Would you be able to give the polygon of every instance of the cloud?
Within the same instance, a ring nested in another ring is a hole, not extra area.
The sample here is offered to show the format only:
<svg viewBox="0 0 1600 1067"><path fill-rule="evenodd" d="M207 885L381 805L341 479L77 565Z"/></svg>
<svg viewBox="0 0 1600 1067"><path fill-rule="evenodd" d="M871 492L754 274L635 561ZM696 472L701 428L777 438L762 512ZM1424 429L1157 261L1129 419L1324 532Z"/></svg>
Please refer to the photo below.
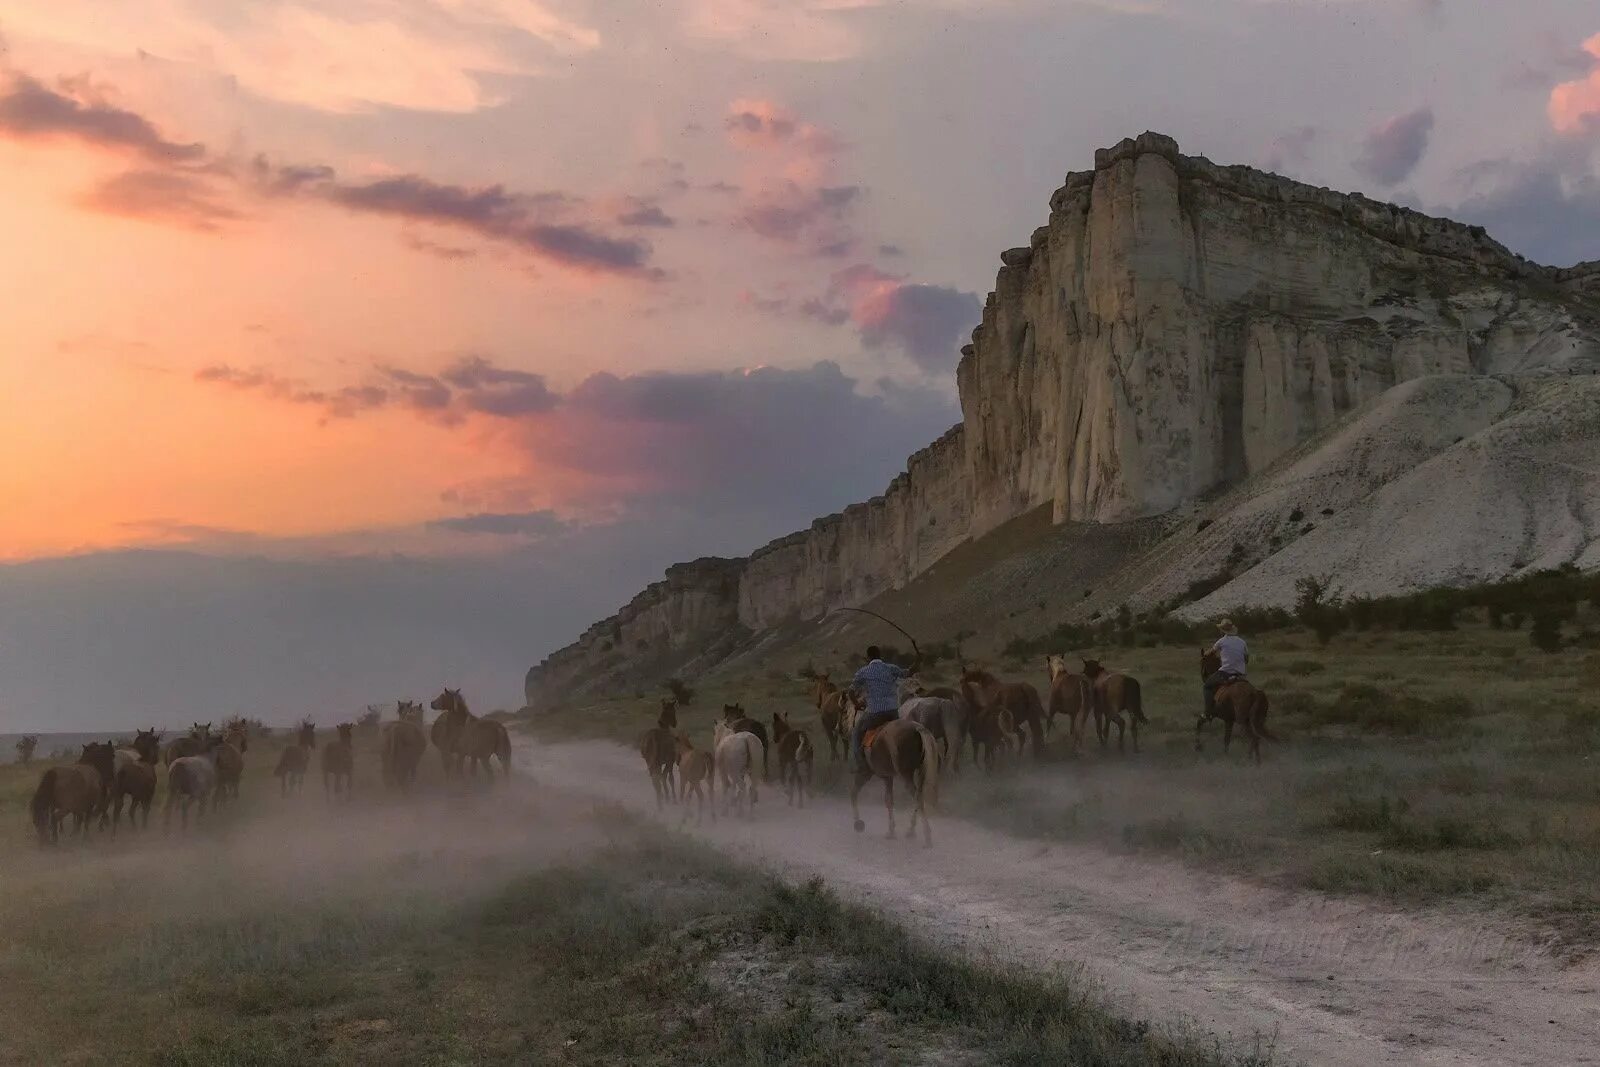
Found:
<svg viewBox="0 0 1600 1067"><path fill-rule="evenodd" d="M976 294L947 287L908 282L904 275L889 274L864 263L835 272L824 295L801 303L799 314L828 325L854 324L865 346L897 348L927 373L944 374L954 364L962 337L978 322L982 307Z"/></svg>
<svg viewBox="0 0 1600 1067"><path fill-rule="evenodd" d="M807 188L792 181L758 191L744 200L735 219L738 226L771 241L797 246L806 246L813 252L826 254L855 240L849 223L852 212L862 197L863 189L858 185L844 185Z"/></svg>
<svg viewBox="0 0 1600 1067"><path fill-rule="evenodd" d="M573 526L548 508L536 511L511 513L478 513L433 521L429 525L438 529L502 537L543 538L569 531Z"/></svg>
<svg viewBox="0 0 1600 1067"><path fill-rule="evenodd" d="M212 184L192 174L161 170L135 170L114 176L102 182L78 201L91 210L113 215L179 225L203 231L215 231L221 224L242 218L240 212L222 202Z"/></svg>
<svg viewBox="0 0 1600 1067"><path fill-rule="evenodd" d="M1600 147L1569 139L1550 146L1528 158L1496 160L1477 165L1464 175L1471 191L1468 196L1447 209L1451 216L1483 226L1491 235L1514 250L1542 263L1563 266L1600 258Z"/></svg>
<svg viewBox="0 0 1600 1067"><path fill-rule="evenodd" d="M801 119L792 112L770 100L758 99L743 99L732 102L724 122L724 128L733 143L743 148L793 150L820 155L831 155L843 150L844 144L833 132Z"/></svg>
<svg viewBox="0 0 1600 1067"><path fill-rule="evenodd" d="M1551 91L1548 108L1551 123L1559 133L1573 134L1600 129L1600 33L1585 42L1583 48L1592 61L1592 67L1586 76L1560 84Z"/></svg>
<svg viewBox="0 0 1600 1067"><path fill-rule="evenodd" d="M1304 166L1309 160L1311 148L1319 137L1318 128L1309 125L1299 127L1279 135L1270 142L1263 163L1264 169L1276 173L1286 173L1295 171Z"/></svg>
<svg viewBox="0 0 1600 1067"><path fill-rule="evenodd" d="M589 53L601 46L599 31L540 0L247 0L224 5L207 0L127 0L111 5L92 0L59 0L45 5L26 0L0 0L0 22L17 34L108 56L125 56L135 51L208 72L259 97L329 112L352 113L387 108L466 113L498 104L503 97L491 87L496 78L537 76L553 68L549 61Z"/></svg>
<svg viewBox="0 0 1600 1067"><path fill-rule="evenodd" d="M203 144L181 144L165 139L149 121L139 114L111 105L86 79L62 81L57 92L30 76L13 73L0 96L0 134L15 139L67 139L99 149L142 156L156 163L197 163L207 155Z"/></svg>
<svg viewBox="0 0 1600 1067"><path fill-rule="evenodd" d="M662 272L651 267L652 246L639 238L610 236L581 216L584 200L559 192L521 193L496 185L470 187L407 174L360 182L341 181L332 166L305 163L273 164L262 154L244 164L210 153L202 143L183 144L165 138L145 116L106 103L103 92L81 80L61 83L61 91L51 90L32 77L12 75L0 100L0 136L19 140L66 139L144 159L148 165L107 180L80 200L92 210L209 230L246 214L234 202L254 195L277 201L316 200L350 211L460 229L581 273L657 278ZM641 204L635 226L671 225L664 213ZM463 258L471 251L428 244L418 246L450 258Z"/></svg>
<svg viewBox="0 0 1600 1067"><path fill-rule="evenodd" d="M450 499L494 514L528 504L614 514L647 497L683 505L773 509L795 523L809 516L799 508L826 510L883 487L858 484L862 453L899 460L943 431L957 416L952 400L943 390L914 389L868 392L829 361L801 369L758 368L742 371L593 374L564 394L550 390L542 376L469 356L432 375L376 367L369 381L333 389L317 388L264 371L220 365L205 368L195 376L201 383L253 393L273 401L316 408L326 418L351 417L385 410L409 414L443 429L471 422L476 431L489 431L523 461L524 474L489 485L462 484Z"/></svg>
<svg viewBox="0 0 1600 1067"><path fill-rule="evenodd" d="M1354 162L1357 170L1382 185L1392 186L1406 179L1414 171L1426 152L1435 121L1432 109L1426 106L1386 121L1369 132L1364 140L1362 152Z"/></svg>
<svg viewBox="0 0 1600 1067"><path fill-rule="evenodd" d="M677 222L657 205L648 203L636 203L616 216L616 222L621 226L652 228L673 228Z"/></svg>

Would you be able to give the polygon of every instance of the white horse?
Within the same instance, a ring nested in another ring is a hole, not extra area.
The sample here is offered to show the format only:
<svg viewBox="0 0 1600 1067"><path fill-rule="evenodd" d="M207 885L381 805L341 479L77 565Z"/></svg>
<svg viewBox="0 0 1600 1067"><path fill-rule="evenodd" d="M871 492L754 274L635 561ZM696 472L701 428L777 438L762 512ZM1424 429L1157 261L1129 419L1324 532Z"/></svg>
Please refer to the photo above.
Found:
<svg viewBox="0 0 1600 1067"><path fill-rule="evenodd" d="M737 811L742 805L746 814L750 814L757 799L757 784L755 768L763 757L763 746L754 734L743 731L736 732L720 720L714 726L714 757L716 772L722 783L725 811Z"/></svg>
<svg viewBox="0 0 1600 1067"><path fill-rule="evenodd" d="M913 695L901 704L899 718L914 721L929 731L939 743L941 763L950 767L952 773L959 773L960 753L969 733L969 717L965 701L941 696Z"/></svg>
<svg viewBox="0 0 1600 1067"><path fill-rule="evenodd" d="M214 735L206 740L207 747L201 754L179 757L168 764L168 789L164 809L164 828L170 828L171 810L175 803L179 806L182 828L187 829L190 802L197 800L199 804L198 815L203 817L217 786L217 755L223 738Z"/></svg>

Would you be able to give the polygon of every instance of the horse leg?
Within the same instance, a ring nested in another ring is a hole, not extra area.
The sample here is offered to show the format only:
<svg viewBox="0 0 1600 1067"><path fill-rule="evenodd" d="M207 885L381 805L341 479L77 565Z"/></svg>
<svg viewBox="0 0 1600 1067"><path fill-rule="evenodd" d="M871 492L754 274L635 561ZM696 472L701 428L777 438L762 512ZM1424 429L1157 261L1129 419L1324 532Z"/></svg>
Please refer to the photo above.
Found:
<svg viewBox="0 0 1600 1067"><path fill-rule="evenodd" d="M894 779L892 771L889 776L885 778L885 800L888 822L887 839L896 839L896 831L893 800L893 789Z"/></svg>
<svg viewBox="0 0 1600 1067"><path fill-rule="evenodd" d="M1203 730L1208 720L1204 715L1197 717L1195 732L1195 750L1197 753L1202 751L1203 745Z"/></svg>
<svg viewBox="0 0 1600 1067"><path fill-rule="evenodd" d="M859 772L852 776L850 792L850 799L854 829L859 833L864 831L865 825L860 816L859 807L859 793L865 780Z"/></svg>
<svg viewBox="0 0 1600 1067"><path fill-rule="evenodd" d="M1125 754L1126 750L1125 741L1126 725L1120 711L1110 715L1110 721L1115 723L1118 735L1118 750L1119 754Z"/></svg>
<svg viewBox="0 0 1600 1067"><path fill-rule="evenodd" d="M1135 754L1139 754L1139 718L1137 714L1130 712L1129 716L1132 747Z"/></svg>
<svg viewBox="0 0 1600 1067"><path fill-rule="evenodd" d="M1225 755L1229 750L1235 722L1233 717L1224 718L1223 742Z"/></svg>

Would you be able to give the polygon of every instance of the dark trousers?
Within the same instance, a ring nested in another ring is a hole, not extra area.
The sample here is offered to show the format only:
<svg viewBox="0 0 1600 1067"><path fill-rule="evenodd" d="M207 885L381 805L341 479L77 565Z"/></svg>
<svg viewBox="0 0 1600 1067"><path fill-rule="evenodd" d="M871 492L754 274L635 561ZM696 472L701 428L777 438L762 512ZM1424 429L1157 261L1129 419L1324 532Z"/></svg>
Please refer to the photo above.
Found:
<svg viewBox="0 0 1600 1067"><path fill-rule="evenodd" d="M859 715L851 735L850 759L852 768L859 770L863 768L865 762L862 748L864 735L867 731L896 720L899 716L898 710L886 710L875 712L864 712Z"/></svg>
<svg viewBox="0 0 1600 1067"><path fill-rule="evenodd" d="M1204 690L1204 702L1205 714L1208 719L1215 714L1215 698L1216 690L1234 680L1239 676L1229 672L1218 671L1206 678L1203 684Z"/></svg>

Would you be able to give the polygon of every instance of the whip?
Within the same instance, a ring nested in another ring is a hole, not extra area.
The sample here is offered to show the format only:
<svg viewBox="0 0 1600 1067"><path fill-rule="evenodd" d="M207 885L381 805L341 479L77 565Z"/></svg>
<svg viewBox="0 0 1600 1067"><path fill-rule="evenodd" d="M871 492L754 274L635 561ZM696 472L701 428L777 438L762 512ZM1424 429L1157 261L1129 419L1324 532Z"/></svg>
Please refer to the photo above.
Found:
<svg viewBox="0 0 1600 1067"><path fill-rule="evenodd" d="M882 615L864 608L854 607L838 607L833 612L853 612L863 614L880 620L905 636L911 644L912 650L920 661L922 655L914 637L907 631L896 623Z"/></svg>

